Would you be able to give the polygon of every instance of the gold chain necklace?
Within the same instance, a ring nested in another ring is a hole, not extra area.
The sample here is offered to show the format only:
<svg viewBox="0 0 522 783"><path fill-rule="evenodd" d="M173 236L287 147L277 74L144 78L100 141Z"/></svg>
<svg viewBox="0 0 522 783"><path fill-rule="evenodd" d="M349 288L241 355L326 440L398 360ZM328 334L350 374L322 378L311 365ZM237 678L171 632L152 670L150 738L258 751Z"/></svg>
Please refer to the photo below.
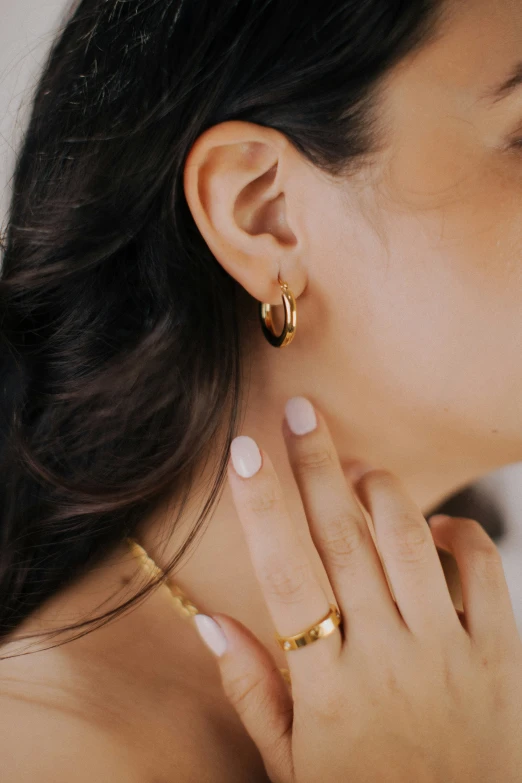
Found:
<svg viewBox="0 0 522 783"><path fill-rule="evenodd" d="M201 613L195 605L187 596L181 588L167 577L166 584L174 603L174 607L180 616L186 619L190 619L195 615ZM127 538L126 540L132 554L140 563L144 569L154 577L156 577L164 573L143 547L135 539ZM280 672L287 683L291 687L291 680L288 668L279 668Z"/></svg>

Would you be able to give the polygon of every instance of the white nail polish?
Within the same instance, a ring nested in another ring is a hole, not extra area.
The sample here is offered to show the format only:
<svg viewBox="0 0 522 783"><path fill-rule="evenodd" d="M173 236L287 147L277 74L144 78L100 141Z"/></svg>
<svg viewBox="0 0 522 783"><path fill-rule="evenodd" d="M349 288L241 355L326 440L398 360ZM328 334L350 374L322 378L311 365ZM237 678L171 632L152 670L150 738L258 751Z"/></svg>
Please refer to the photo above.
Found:
<svg viewBox="0 0 522 783"><path fill-rule="evenodd" d="M297 435L304 435L314 430L317 425L317 420L314 408L310 401L304 397L300 396L296 396L288 400L285 406L285 414L288 425L293 433Z"/></svg>
<svg viewBox="0 0 522 783"><path fill-rule="evenodd" d="M194 615L194 619L198 632L205 643L215 655L220 656L227 650L227 640L219 624L212 618L204 614L199 613Z"/></svg>
<svg viewBox="0 0 522 783"><path fill-rule="evenodd" d="M243 478L249 478L256 474L261 467L262 461L261 454L255 440L248 436L238 436L231 442L231 457L235 471Z"/></svg>

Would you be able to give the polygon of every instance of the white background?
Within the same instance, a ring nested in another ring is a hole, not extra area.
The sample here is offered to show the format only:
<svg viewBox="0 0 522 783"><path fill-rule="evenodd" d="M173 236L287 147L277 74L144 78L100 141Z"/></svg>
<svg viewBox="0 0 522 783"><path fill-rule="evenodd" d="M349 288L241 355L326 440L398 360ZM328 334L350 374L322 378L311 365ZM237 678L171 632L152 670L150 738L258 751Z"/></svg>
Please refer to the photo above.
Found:
<svg viewBox="0 0 522 783"><path fill-rule="evenodd" d="M0 227L4 223L9 195L9 178L11 174L17 142L23 129L26 116L30 107L31 89L43 58L50 44L55 29L71 2L62 0L0 0L0 17L2 21L0 28ZM522 462L485 477L481 482L499 501L508 523L508 533L498 545L503 557L506 574L519 625L522 631Z"/></svg>

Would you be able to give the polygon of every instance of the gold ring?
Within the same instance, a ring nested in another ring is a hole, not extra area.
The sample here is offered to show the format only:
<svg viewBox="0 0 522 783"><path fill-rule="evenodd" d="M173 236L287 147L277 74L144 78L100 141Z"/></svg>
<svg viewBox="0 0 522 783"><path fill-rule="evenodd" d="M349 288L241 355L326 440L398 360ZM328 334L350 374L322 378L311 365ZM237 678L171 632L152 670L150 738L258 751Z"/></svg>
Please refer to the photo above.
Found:
<svg viewBox="0 0 522 783"><path fill-rule="evenodd" d="M327 636L333 632L341 623L341 615L338 607L334 604L330 604L330 609L328 613L322 620L303 631L293 636L282 636L276 633L275 637L281 648L286 652L292 650L298 649L319 639Z"/></svg>

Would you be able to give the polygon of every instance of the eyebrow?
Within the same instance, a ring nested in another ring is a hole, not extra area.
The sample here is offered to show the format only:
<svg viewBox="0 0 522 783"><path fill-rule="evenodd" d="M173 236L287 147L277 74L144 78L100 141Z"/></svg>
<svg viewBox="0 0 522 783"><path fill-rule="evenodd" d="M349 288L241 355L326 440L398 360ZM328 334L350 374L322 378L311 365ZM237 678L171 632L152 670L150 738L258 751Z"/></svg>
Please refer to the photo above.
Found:
<svg viewBox="0 0 522 783"><path fill-rule="evenodd" d="M513 93L515 89L522 85L522 60L515 65L515 66L508 78L500 84L494 87L489 89L484 93L483 98L492 102L495 103L505 98Z"/></svg>

